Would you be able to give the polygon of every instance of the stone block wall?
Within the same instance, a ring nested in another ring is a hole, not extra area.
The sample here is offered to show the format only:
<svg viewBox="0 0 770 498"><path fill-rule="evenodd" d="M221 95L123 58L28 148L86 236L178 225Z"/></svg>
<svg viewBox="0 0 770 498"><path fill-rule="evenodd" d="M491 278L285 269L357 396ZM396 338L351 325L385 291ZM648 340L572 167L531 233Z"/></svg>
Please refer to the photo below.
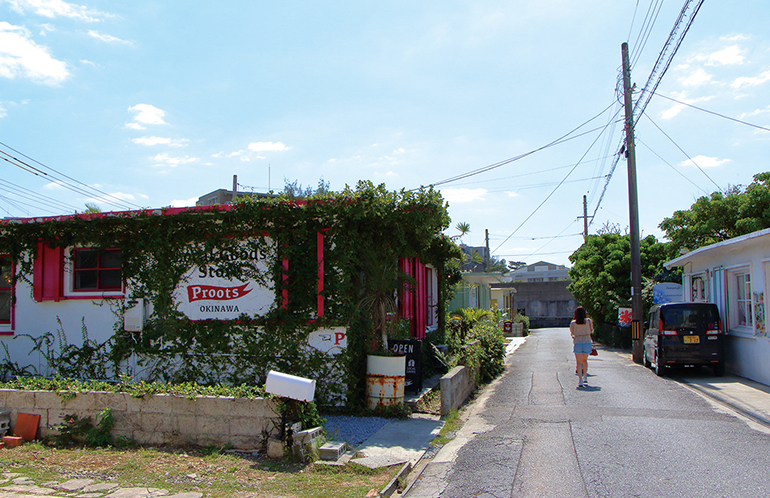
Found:
<svg viewBox="0 0 770 498"><path fill-rule="evenodd" d="M469 369L464 366L457 366L440 378L441 404L441 415L446 417L452 409L459 408L469 397L475 388L475 381L470 373Z"/></svg>
<svg viewBox="0 0 770 498"><path fill-rule="evenodd" d="M98 392L77 394L71 398L49 391L20 391L0 389L0 410L11 410L11 422L13 428L18 413L41 414L39 436L56 433L50 428L61 423L66 415L76 415L80 418L90 417L94 422L102 410L110 408L115 419L114 436L124 436L144 445L186 446L190 445L217 446L231 445L235 448L245 449L262 448L264 441L263 432L274 434L280 419L275 402L262 398L248 399L224 397L198 397L191 399L182 396L166 395L156 395L134 398L130 394Z"/></svg>

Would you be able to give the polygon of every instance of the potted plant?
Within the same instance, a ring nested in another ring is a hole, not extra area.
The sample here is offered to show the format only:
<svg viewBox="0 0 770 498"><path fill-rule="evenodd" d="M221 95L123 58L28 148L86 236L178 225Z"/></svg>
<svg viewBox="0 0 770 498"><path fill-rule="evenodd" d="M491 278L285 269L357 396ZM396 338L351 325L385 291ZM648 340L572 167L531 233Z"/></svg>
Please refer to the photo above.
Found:
<svg viewBox="0 0 770 498"><path fill-rule="evenodd" d="M404 399L405 369L405 355L396 356L389 350L388 340L397 328L399 323L398 290L408 290L413 284L413 279L399 269L397 262L384 260L378 262L370 261L362 273L361 296L358 307L366 312L371 323L371 332L367 340L370 351L367 357L366 390L367 406L372 409L379 407L403 403Z"/></svg>

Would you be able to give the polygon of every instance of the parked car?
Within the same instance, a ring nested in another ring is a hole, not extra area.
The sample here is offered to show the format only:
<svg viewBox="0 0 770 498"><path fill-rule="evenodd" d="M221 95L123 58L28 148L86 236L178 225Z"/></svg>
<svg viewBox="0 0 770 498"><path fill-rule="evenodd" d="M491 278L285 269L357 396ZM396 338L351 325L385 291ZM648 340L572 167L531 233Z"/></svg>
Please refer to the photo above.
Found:
<svg viewBox="0 0 770 498"><path fill-rule="evenodd" d="M724 376L724 335L718 309L714 303L667 303L653 306L650 311L649 320L645 325L646 331L644 342L644 364L649 368L654 366L656 374L660 376L664 375L667 367L695 365L704 365L712 367L716 376Z"/></svg>

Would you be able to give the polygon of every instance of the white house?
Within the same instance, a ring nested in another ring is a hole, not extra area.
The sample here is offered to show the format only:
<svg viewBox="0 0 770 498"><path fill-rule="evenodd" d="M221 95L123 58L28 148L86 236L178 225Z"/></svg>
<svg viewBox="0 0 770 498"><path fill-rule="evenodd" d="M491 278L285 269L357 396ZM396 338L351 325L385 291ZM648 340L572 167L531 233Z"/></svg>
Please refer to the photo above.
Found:
<svg viewBox="0 0 770 498"><path fill-rule="evenodd" d="M726 348L726 366L728 370L740 376L770 385L770 339L767 334L765 313L766 301L770 296L770 229L765 229L694 250L665 264L666 268L682 267L683 271L684 299L691 302L712 302L718 305L727 339Z"/></svg>

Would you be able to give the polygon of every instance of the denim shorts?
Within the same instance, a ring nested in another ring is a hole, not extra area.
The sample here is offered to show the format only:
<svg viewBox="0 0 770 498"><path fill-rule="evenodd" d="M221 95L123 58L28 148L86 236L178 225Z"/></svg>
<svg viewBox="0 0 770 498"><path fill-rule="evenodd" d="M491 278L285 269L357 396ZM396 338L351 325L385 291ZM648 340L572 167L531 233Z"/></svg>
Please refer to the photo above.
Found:
<svg viewBox="0 0 770 498"><path fill-rule="evenodd" d="M587 355L591 353L593 347L592 343L588 342L590 343L575 343L573 348L573 352L576 354L583 354Z"/></svg>

